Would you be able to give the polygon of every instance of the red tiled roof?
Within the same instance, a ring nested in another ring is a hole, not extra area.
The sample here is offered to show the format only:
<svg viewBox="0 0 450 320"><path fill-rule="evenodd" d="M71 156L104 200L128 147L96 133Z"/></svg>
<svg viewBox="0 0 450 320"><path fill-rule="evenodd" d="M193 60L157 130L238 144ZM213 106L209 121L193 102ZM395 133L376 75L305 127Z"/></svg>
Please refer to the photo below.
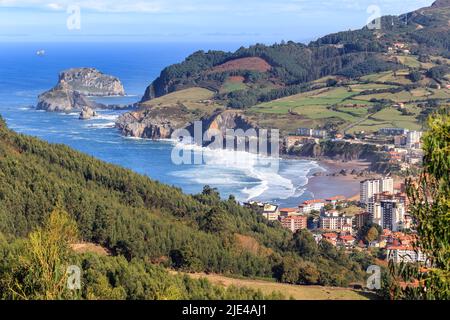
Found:
<svg viewBox="0 0 450 320"><path fill-rule="evenodd" d="M298 210L298 208L284 208L280 209L280 212L297 212Z"/></svg>
<svg viewBox="0 0 450 320"><path fill-rule="evenodd" d="M310 200L304 201L304 204L311 204L318 203L322 203L325 201L322 199L312 199L314 200Z"/></svg>
<svg viewBox="0 0 450 320"><path fill-rule="evenodd" d="M326 199L327 201L342 200L346 200L346 197L342 195L338 195L338 196L331 197Z"/></svg>
<svg viewBox="0 0 450 320"><path fill-rule="evenodd" d="M323 236L321 237L328 238L336 238L339 236L335 233L325 233L321 235Z"/></svg>

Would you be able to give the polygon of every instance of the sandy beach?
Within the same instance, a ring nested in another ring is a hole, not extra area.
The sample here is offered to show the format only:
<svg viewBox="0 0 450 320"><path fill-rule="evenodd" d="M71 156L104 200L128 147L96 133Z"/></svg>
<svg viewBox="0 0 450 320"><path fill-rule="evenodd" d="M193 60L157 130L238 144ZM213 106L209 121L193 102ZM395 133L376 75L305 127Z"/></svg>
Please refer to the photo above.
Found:
<svg viewBox="0 0 450 320"><path fill-rule="evenodd" d="M352 200L359 200L359 186L361 181L368 177L360 177L350 174L352 170L362 171L368 168L370 163L366 162L358 161L343 162L331 160L322 160L318 162L322 168L327 171L321 176L314 176L310 178L306 188L315 195L313 197L319 199L342 195ZM341 170L345 170L349 173L347 175L332 175L341 172Z"/></svg>

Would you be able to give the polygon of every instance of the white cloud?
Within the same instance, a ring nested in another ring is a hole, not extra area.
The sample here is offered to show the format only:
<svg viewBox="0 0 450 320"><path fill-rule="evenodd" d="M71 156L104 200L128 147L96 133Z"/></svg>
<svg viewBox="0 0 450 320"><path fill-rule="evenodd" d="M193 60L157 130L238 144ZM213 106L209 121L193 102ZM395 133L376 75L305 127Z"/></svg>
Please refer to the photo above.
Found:
<svg viewBox="0 0 450 320"><path fill-rule="evenodd" d="M316 11L320 10L327 11L332 10L340 11L344 10L351 11L361 11L366 9L370 5L379 5L383 12L399 12L432 4L433 0L413 0L404 2L396 0L213 0L129 0L125 1L121 0L55 0L51 1L45 0L0 0L0 7L35 8L50 10L62 10L71 5L79 5L82 10L110 13L200 13L225 13L248 14L262 13L266 14L307 12L310 10Z"/></svg>

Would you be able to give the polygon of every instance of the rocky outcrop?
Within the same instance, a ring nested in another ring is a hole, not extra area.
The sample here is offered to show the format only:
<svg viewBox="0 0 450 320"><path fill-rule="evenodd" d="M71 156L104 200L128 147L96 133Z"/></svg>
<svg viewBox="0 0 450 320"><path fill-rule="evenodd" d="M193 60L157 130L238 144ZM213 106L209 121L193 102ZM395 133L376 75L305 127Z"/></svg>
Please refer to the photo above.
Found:
<svg viewBox="0 0 450 320"><path fill-rule="evenodd" d="M381 150L381 148L370 144L359 144L340 141L330 141L332 140L319 143L309 143L305 144L300 147L295 147L289 150L287 154L294 156L313 158L326 158L335 160L346 161L362 160L369 161L377 161Z"/></svg>
<svg viewBox="0 0 450 320"><path fill-rule="evenodd" d="M125 113L118 118L116 122L116 127L120 130L123 135L127 136L151 139L169 139L174 131L179 128L184 128L189 124L185 119L183 111L173 107L167 107L167 108L143 110Z"/></svg>
<svg viewBox="0 0 450 320"><path fill-rule="evenodd" d="M81 110L86 107L93 109L101 107L101 105L89 100L83 95L77 92L72 90L63 80L54 88L40 95L38 99L37 109L49 111L60 112L69 112L75 110Z"/></svg>
<svg viewBox="0 0 450 320"><path fill-rule="evenodd" d="M431 8L445 8L450 7L450 0L438 0L434 2L431 6Z"/></svg>
<svg viewBox="0 0 450 320"><path fill-rule="evenodd" d="M62 71L59 76L59 82L65 81L72 89L74 91L86 96L121 96L125 95L124 87L118 78L109 75L105 75L95 68L76 68Z"/></svg>
<svg viewBox="0 0 450 320"><path fill-rule="evenodd" d="M98 108L106 108L106 106L89 100L86 96L101 96L124 95L123 86L117 78L103 74L97 70L92 68L81 68L77 69L70 69L60 73L58 84L50 90L40 95L38 99L37 109L59 112L68 112L85 108L95 109Z"/></svg>
<svg viewBox="0 0 450 320"><path fill-rule="evenodd" d="M91 108L86 106L87 107L83 107L81 112L80 113L79 119L82 120L88 120L96 116L97 116L96 112L92 109Z"/></svg>
<svg viewBox="0 0 450 320"><path fill-rule="evenodd" d="M167 107L165 108L158 108L126 113L119 117L116 123L116 127L120 130L123 135L142 138L155 139L166 139L171 138L172 133L178 129L187 129L193 138L195 125L193 121L186 121L187 117L181 110L176 108ZM225 138L227 128L232 130L241 129L245 131L252 128L257 129L257 126L246 119L240 112L232 111L221 111L200 119L203 134L205 138L205 146L210 142L210 138L219 130Z"/></svg>

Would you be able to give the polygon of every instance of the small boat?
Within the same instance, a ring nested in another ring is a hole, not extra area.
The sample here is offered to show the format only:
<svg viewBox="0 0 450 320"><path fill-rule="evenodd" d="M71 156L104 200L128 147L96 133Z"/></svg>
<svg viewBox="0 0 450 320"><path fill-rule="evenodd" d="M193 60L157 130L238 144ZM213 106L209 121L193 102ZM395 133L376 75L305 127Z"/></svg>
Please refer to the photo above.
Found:
<svg viewBox="0 0 450 320"><path fill-rule="evenodd" d="M38 50L36 53L36 55L40 56L44 56L45 54L45 50Z"/></svg>

